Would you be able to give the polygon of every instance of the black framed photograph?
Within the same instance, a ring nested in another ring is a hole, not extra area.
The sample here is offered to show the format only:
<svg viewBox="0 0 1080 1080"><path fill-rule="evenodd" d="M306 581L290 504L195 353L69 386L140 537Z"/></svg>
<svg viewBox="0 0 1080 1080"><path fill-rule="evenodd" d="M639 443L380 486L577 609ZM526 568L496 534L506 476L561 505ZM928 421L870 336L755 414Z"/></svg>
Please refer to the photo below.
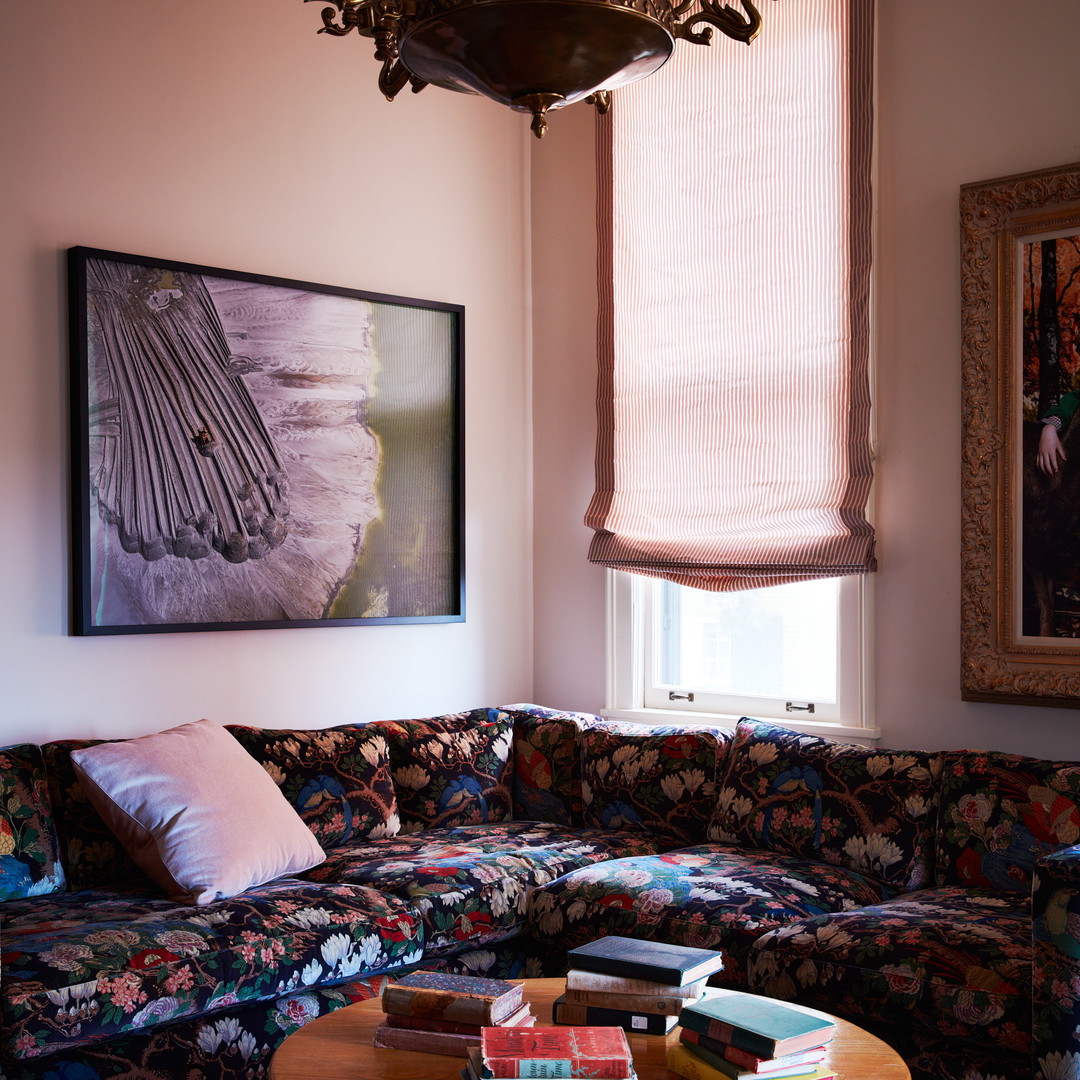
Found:
<svg viewBox="0 0 1080 1080"><path fill-rule="evenodd" d="M464 621L463 484L463 307L76 246L68 251L71 347L74 573L72 630L79 635Z"/></svg>

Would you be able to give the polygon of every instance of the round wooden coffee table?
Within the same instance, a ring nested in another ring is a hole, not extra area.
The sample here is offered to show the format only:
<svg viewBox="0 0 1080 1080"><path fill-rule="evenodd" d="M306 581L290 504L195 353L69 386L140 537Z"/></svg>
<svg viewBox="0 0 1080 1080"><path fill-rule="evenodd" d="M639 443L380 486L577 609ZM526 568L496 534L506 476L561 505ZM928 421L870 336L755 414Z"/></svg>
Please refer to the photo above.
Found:
<svg viewBox="0 0 1080 1080"><path fill-rule="evenodd" d="M465 1062L463 1058L373 1047L373 1033L383 1014L377 997L344 1008L315 1020L288 1037L274 1054L269 1069L269 1080L457 1080ZM838 1080L910 1080L910 1072L898 1054L884 1042L851 1023L816 1010L792 1006L836 1021L836 1032L821 1067L832 1067ZM665 1037L627 1034L639 1080L666 1080L665 1056L668 1046L678 1041L678 1028ZM539 1024L550 1024L552 1002L565 988L565 979L523 979L525 999L530 1003Z"/></svg>

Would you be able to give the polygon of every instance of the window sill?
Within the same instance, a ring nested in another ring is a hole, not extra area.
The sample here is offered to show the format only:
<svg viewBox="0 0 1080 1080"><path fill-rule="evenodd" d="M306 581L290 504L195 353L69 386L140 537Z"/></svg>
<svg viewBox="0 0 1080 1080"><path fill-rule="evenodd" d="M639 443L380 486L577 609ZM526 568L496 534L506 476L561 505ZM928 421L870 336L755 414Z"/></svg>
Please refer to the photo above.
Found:
<svg viewBox="0 0 1080 1080"><path fill-rule="evenodd" d="M659 726L667 724L699 724L734 728L740 716L730 714L641 708L637 709L604 709L601 714L604 718ZM760 718L765 722L792 729L801 733L817 735L842 741L862 743L876 743L880 738L880 729L848 726L832 723L815 722L804 720L779 720L771 718Z"/></svg>

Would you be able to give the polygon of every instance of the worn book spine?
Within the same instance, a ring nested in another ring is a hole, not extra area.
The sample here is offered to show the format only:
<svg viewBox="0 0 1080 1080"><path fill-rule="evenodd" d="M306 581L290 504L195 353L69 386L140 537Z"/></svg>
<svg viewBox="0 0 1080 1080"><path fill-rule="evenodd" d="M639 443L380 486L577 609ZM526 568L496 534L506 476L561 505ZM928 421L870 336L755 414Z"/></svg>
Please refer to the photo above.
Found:
<svg viewBox="0 0 1080 1080"><path fill-rule="evenodd" d="M657 996L641 994L627 994L608 991L599 991L568 988L565 993L566 1004L652 1013L676 1016L687 1003L688 999L666 996Z"/></svg>
<svg viewBox="0 0 1080 1080"><path fill-rule="evenodd" d="M414 990L392 984L382 992L382 1007L384 1012L428 1018L477 1024L482 1026L498 1024L521 1007L521 992L492 1001L482 997L461 996L451 993L427 990Z"/></svg>
<svg viewBox="0 0 1080 1080"><path fill-rule="evenodd" d="M567 972L566 985L568 989L660 996L690 1000L700 997L707 984L707 977L679 987L648 980L588 971L572 968Z"/></svg>
<svg viewBox="0 0 1080 1080"><path fill-rule="evenodd" d="M385 1017L386 1023L392 1027L441 1032L479 1035L484 1025L414 1016L389 1012ZM501 1022L500 1026L521 1026L533 1024L534 1020L529 1004L523 1004L520 1008Z"/></svg>
<svg viewBox="0 0 1080 1080"><path fill-rule="evenodd" d="M459 1034L394 1027L383 1022L376 1027L373 1039L373 1046L380 1047L465 1057L470 1046L479 1046L481 1039L480 1035Z"/></svg>
<svg viewBox="0 0 1080 1080"><path fill-rule="evenodd" d="M405 1014L390 1013L385 1015L385 1021L388 1026L395 1028L455 1034L465 1034L479 1036L483 1025L410 1016Z"/></svg>
<svg viewBox="0 0 1080 1080"><path fill-rule="evenodd" d="M673 1029L677 1021L676 1016L573 1004L559 998L553 1005L553 1019L557 1024L584 1026L619 1026L626 1031L644 1034L664 1034Z"/></svg>
<svg viewBox="0 0 1080 1080"><path fill-rule="evenodd" d="M716 1041L729 1044L763 1057L771 1057L777 1054L775 1040L756 1034L684 1009L679 1015L679 1023L685 1029L696 1031Z"/></svg>

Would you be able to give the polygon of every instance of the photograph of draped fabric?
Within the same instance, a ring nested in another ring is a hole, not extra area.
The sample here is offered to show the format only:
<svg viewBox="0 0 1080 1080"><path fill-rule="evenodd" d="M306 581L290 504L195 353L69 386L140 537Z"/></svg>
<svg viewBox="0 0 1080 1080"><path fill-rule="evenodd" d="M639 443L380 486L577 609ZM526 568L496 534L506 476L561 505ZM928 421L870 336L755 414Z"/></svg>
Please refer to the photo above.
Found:
<svg viewBox="0 0 1080 1080"><path fill-rule="evenodd" d="M69 252L72 339L74 486L76 535L74 633L87 634L461 620L464 616L462 591L460 382L463 311L460 307L81 248Z"/></svg>

